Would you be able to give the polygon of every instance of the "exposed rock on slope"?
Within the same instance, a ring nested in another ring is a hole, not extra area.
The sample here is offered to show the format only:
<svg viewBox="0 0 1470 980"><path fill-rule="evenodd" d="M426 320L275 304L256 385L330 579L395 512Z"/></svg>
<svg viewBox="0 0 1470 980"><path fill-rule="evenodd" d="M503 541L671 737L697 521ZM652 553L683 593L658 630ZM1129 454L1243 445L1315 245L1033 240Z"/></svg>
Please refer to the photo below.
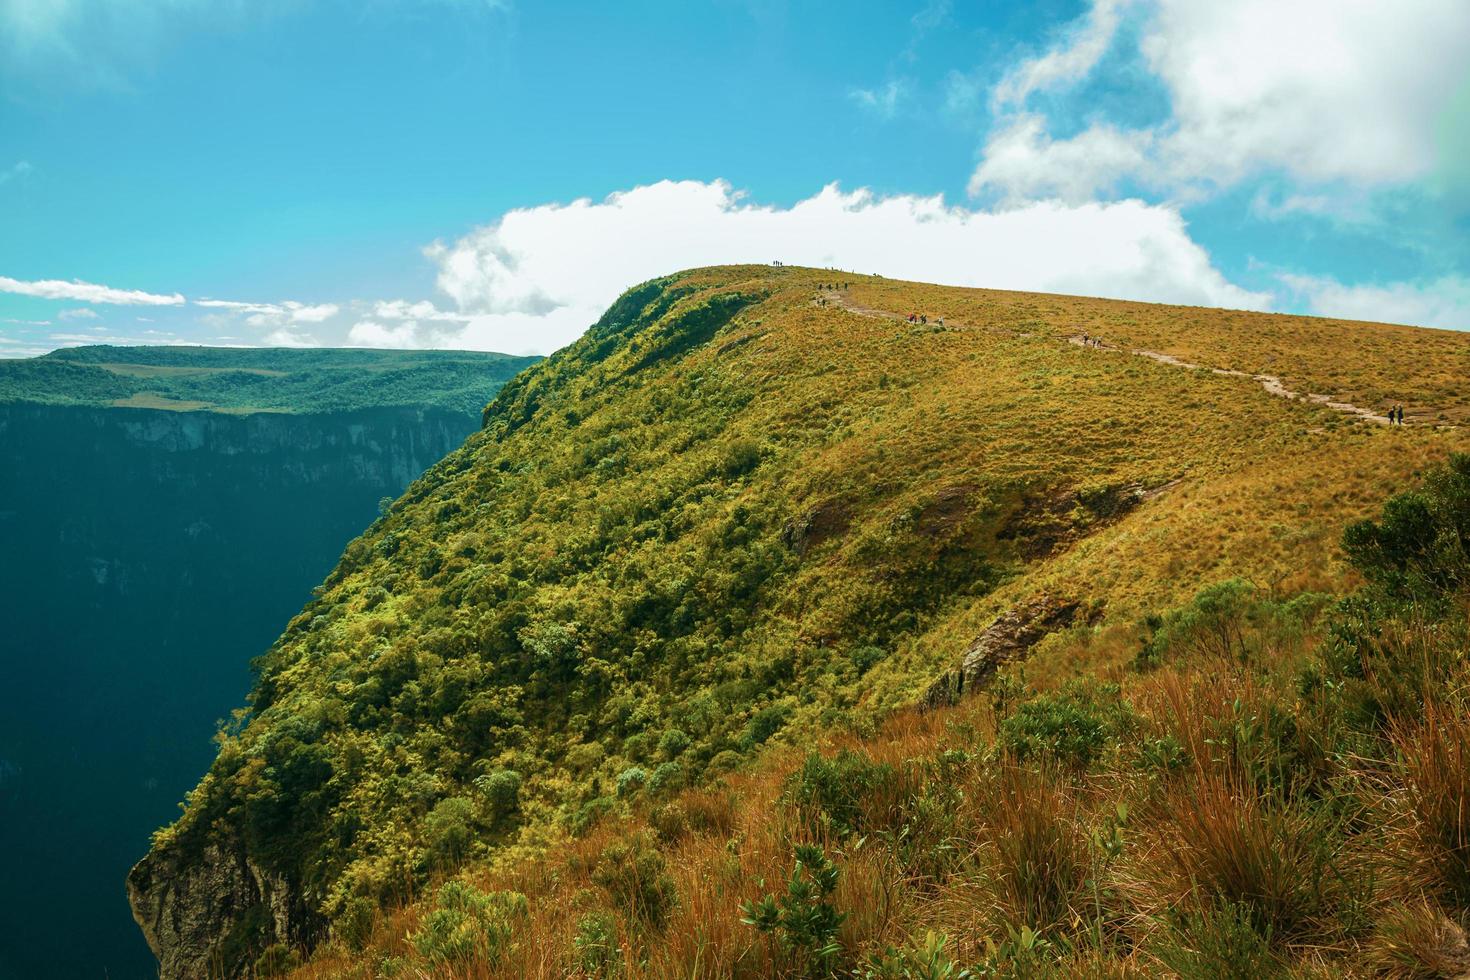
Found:
<svg viewBox="0 0 1470 980"><path fill-rule="evenodd" d="M1024 657L1027 652L1049 633L1068 627L1076 621L1083 605L1080 601L1061 599L1043 595L1008 610L987 627L965 651L958 665L941 675L924 694L919 704L926 708L957 703L962 697L983 687L1001 666Z"/></svg>
<svg viewBox="0 0 1470 980"><path fill-rule="evenodd" d="M128 896L137 922L151 948L158 954L161 978L196 978L228 973L241 947L262 933L291 946L310 946L321 920L284 879L254 864L238 843L212 842L192 856L154 852L132 869L127 880Z"/></svg>

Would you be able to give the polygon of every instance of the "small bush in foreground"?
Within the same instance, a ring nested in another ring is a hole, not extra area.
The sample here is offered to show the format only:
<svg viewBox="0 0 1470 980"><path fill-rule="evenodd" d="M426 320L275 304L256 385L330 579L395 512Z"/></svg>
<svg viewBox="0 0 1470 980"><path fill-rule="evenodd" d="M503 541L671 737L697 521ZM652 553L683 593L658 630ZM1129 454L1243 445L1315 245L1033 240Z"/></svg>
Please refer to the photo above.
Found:
<svg viewBox="0 0 1470 980"><path fill-rule="evenodd" d="M603 851L592 875L593 881L604 888L619 907L655 927L662 926L678 898L673 878L668 874L666 860L656 847L651 833L644 832L608 845Z"/></svg>
<svg viewBox="0 0 1470 980"><path fill-rule="evenodd" d="M807 975L824 975L841 950L836 935L844 917L829 900L836 887L840 871L818 846L798 845L795 849L796 860L784 895L768 894L758 901L745 902L740 908L742 921L762 932L775 934L783 947Z"/></svg>

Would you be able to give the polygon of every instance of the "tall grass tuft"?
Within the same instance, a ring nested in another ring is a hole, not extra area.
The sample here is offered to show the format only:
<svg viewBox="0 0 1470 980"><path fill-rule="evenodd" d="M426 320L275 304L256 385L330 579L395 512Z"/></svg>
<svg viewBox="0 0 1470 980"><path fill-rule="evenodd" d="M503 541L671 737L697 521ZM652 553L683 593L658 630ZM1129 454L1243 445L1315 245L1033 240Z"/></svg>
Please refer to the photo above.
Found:
<svg viewBox="0 0 1470 980"><path fill-rule="evenodd" d="M1470 718L1437 705L1427 706L1422 723L1396 736L1407 812L1398 843L1409 888L1438 896L1461 909L1470 909Z"/></svg>

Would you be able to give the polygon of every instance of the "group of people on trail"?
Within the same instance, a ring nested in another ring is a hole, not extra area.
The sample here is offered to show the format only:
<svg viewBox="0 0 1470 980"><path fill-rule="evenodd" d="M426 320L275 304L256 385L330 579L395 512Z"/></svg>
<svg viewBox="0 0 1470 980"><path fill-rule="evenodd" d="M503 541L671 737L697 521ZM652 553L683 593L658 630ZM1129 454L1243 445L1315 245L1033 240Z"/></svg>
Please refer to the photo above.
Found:
<svg viewBox="0 0 1470 980"><path fill-rule="evenodd" d="M1404 421L1404 412L1402 404L1397 404L1389 409L1387 416L1389 424L1402 426Z"/></svg>
<svg viewBox="0 0 1470 980"><path fill-rule="evenodd" d="M819 284L818 289L830 292L845 290L849 288L850 284L846 282L838 283L835 282ZM829 299L825 296L819 294L815 301L818 306L825 307L829 305Z"/></svg>
<svg viewBox="0 0 1470 980"><path fill-rule="evenodd" d="M1082 337L1082 345L1085 347L1089 347L1102 348L1102 343L1100 338L1091 336L1084 333Z"/></svg>

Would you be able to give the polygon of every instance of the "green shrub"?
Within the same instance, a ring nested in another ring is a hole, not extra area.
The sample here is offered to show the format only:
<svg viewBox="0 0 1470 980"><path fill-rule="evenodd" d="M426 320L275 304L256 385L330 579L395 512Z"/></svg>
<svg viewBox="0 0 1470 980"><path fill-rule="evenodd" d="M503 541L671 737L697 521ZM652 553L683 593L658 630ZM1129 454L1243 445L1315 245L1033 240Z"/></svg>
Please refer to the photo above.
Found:
<svg viewBox="0 0 1470 980"><path fill-rule="evenodd" d="M759 900L743 903L740 908L742 921L765 933L774 933L785 950L794 957L805 976L828 975L832 962L842 950L836 935L844 917L829 900L837 885L839 870L818 846L796 845L795 851L796 860L784 894L767 894Z"/></svg>
<svg viewBox="0 0 1470 980"><path fill-rule="evenodd" d="M430 860L435 868L452 869L458 866L468 854L473 838L472 826L474 809L470 801L462 797L450 797L439 802L425 819L424 832Z"/></svg>
<svg viewBox="0 0 1470 980"><path fill-rule="evenodd" d="M619 798L628 798L641 790L648 780L648 774L642 767L632 766L619 773L616 780L617 794Z"/></svg>
<svg viewBox="0 0 1470 980"><path fill-rule="evenodd" d="M734 771L744 762L744 756L736 750L726 749L715 754L706 767L706 772L713 776Z"/></svg>
<svg viewBox="0 0 1470 980"><path fill-rule="evenodd" d="M887 655L886 651L879 647L870 645L856 647L851 654L851 662L859 675L865 674L869 670L884 659Z"/></svg>
<svg viewBox="0 0 1470 980"><path fill-rule="evenodd" d="M291 970L300 965L300 957L297 951L277 942L267 947L255 961L253 967L253 975L260 978L269 978L283 976Z"/></svg>
<svg viewBox="0 0 1470 980"><path fill-rule="evenodd" d="M621 973L623 960L622 951L618 941L617 922L612 914L605 912L590 912L579 919L573 941L579 969L589 977L606 978L615 977Z"/></svg>
<svg viewBox="0 0 1470 980"><path fill-rule="evenodd" d="M1136 726L1137 719L1128 703L1122 700L1117 685L1072 683L1060 692L1038 695L1019 704L1013 713L1001 722L997 740L1000 747L1019 762L1034 757L1049 757L1067 765L1084 768L1098 759L1111 744Z"/></svg>
<svg viewBox="0 0 1470 980"><path fill-rule="evenodd" d="M648 790L651 794L656 795L675 790L681 787L684 781L682 768L678 762L671 761L660 764L649 779L647 784Z"/></svg>
<svg viewBox="0 0 1470 980"><path fill-rule="evenodd" d="M377 907L375 903L366 897L357 896L348 900L332 925L334 933L351 951L359 952L363 949L371 936L376 917Z"/></svg>
<svg viewBox="0 0 1470 980"><path fill-rule="evenodd" d="M435 964L460 965L476 960L495 966L510 948L517 925L528 916L527 899L519 893L504 891L486 893L465 882L452 880L443 885L438 893L436 907L423 919L420 929L409 938L420 956Z"/></svg>
<svg viewBox="0 0 1470 980"><path fill-rule="evenodd" d="M677 893L672 877L668 874L666 860L656 848L652 834L644 832L609 844L602 852L592 874L593 881L604 888L616 904L626 912L656 927L661 926L677 902Z"/></svg>
<svg viewBox="0 0 1470 980"><path fill-rule="evenodd" d="M951 959L946 949L948 938L931 930L926 933L925 942L920 947L899 949L891 946L886 947L882 953L871 954L862 968L852 975L863 980L962 980L975 975Z"/></svg>
<svg viewBox="0 0 1470 980"><path fill-rule="evenodd" d="M474 785L483 795L492 814L498 818L515 812L518 808L518 799L522 781L520 774L511 769L498 769L475 778Z"/></svg>
<svg viewBox="0 0 1470 980"><path fill-rule="evenodd" d="M1386 502L1378 520L1363 520L1346 528L1341 544L1349 560L1367 578L1373 588L1394 599L1442 604L1446 596L1470 589L1470 455L1457 453L1427 474L1422 488L1395 495Z"/></svg>
<svg viewBox="0 0 1470 980"><path fill-rule="evenodd" d="M667 760L674 759L684 752L691 744L691 739L687 734L678 729L668 729L662 735L658 744L658 751Z"/></svg>
<svg viewBox="0 0 1470 980"><path fill-rule="evenodd" d="M778 703L766 707L758 711L753 715L740 739L742 747L748 749L763 744L784 727L792 712L791 705L784 703Z"/></svg>
<svg viewBox="0 0 1470 980"><path fill-rule="evenodd" d="M800 769L789 777L786 786L786 798L795 806L812 809L841 836L864 830L864 813L866 806L875 794L891 785L895 775L891 766L874 762L866 756L845 749L829 759L816 753L809 754Z"/></svg>
<svg viewBox="0 0 1470 980"><path fill-rule="evenodd" d="M583 804L565 819L569 832L578 837L584 836L602 817L617 805L611 797L597 797Z"/></svg>

